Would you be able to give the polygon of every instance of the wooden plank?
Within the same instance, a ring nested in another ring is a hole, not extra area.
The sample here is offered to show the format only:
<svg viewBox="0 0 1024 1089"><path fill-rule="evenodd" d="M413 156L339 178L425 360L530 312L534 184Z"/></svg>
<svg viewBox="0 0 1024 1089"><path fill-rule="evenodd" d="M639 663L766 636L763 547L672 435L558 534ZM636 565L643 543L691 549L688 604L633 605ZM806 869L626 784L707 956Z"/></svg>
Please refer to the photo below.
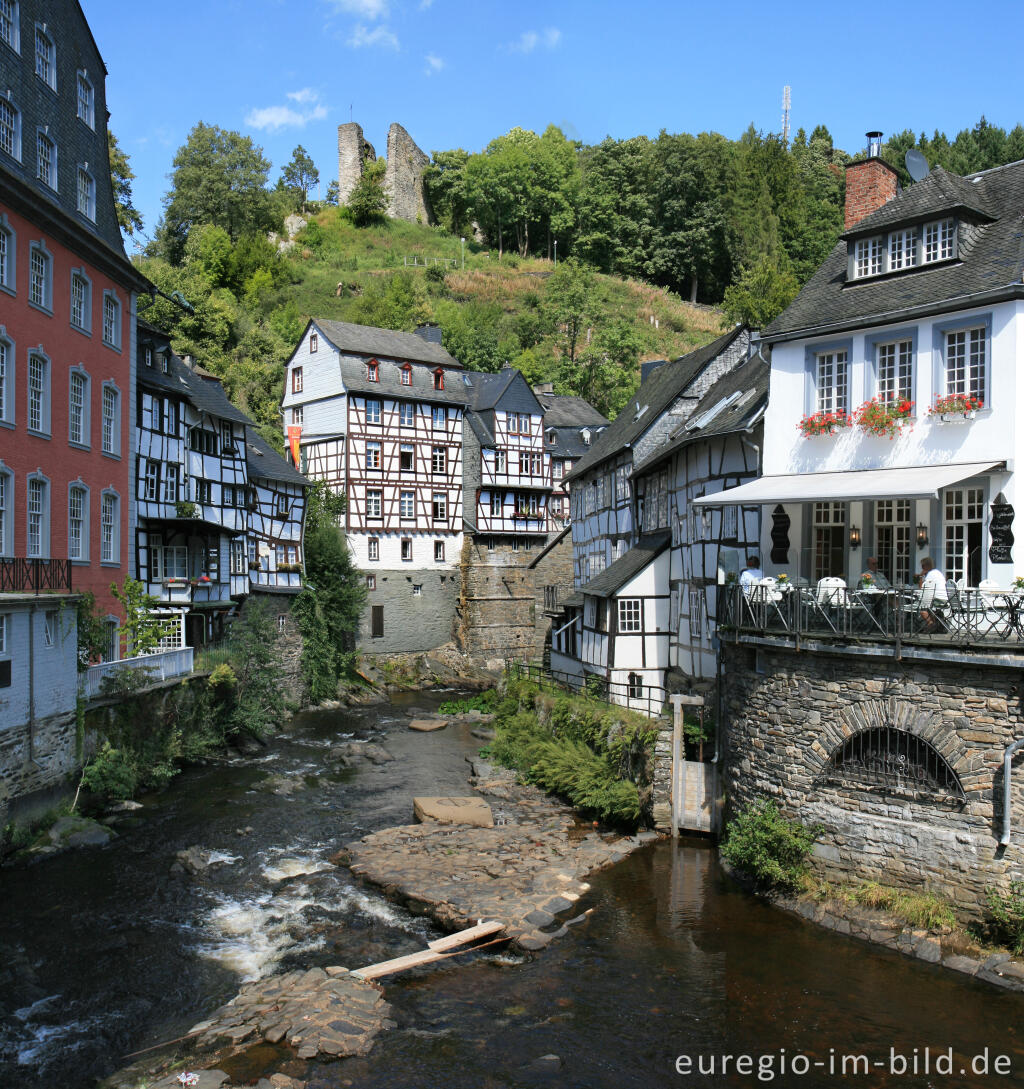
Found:
<svg viewBox="0 0 1024 1089"><path fill-rule="evenodd" d="M504 926L499 922L492 921L481 923L475 926L429 943L428 948L419 952L372 965L352 971L352 975L365 980L374 979L418 966L435 962L445 958L445 950L457 947L482 937L490 936L503 930Z"/></svg>

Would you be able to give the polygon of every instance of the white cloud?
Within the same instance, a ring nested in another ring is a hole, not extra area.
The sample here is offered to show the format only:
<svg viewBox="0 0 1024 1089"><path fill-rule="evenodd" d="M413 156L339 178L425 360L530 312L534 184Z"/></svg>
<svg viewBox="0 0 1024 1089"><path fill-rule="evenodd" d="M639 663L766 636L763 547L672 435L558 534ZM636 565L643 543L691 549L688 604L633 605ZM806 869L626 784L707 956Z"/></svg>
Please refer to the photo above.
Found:
<svg viewBox="0 0 1024 1089"><path fill-rule="evenodd" d="M553 27L547 27L540 33L534 30L524 31L517 40L509 44L508 51L526 54L533 52L539 46L548 49L553 49L559 44L562 36L560 29Z"/></svg>
<svg viewBox="0 0 1024 1089"><path fill-rule="evenodd" d="M274 131L284 128L301 128L310 122L324 119L327 115L327 109L319 100L319 93L311 88L303 88L297 91L285 93L287 98L304 109L296 109L287 105L279 105L252 109L244 120L247 125L256 129Z"/></svg>
<svg viewBox="0 0 1024 1089"><path fill-rule="evenodd" d="M382 46L399 50L399 42L394 33L386 26L378 26L371 30L362 24L357 24L354 28L351 35L347 40L347 44L354 48L373 46Z"/></svg>
<svg viewBox="0 0 1024 1089"><path fill-rule="evenodd" d="M388 0L329 0L329 2L336 10L357 16L371 21L387 17L389 13Z"/></svg>
<svg viewBox="0 0 1024 1089"><path fill-rule="evenodd" d="M445 63L443 59L433 54L426 54L425 59L426 63L425 74L429 76L441 71L444 67Z"/></svg>

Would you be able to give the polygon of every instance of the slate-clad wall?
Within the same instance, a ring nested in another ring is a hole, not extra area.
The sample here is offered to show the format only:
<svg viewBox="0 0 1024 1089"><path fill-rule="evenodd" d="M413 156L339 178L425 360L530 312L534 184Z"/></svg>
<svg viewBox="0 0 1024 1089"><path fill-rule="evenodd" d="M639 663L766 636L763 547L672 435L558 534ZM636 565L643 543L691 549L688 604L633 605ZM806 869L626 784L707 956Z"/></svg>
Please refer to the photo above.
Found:
<svg viewBox="0 0 1024 1089"><path fill-rule="evenodd" d="M1004 850L998 843L1002 828L1002 761L1005 747L1024 733L1024 704L1019 670L929 661L918 661L737 646L725 642L724 653L727 752L725 770L726 795L733 811L760 796L775 797L793 817L826 828L815 850L816 863L825 874L847 880L874 880L886 885L933 891L950 898L968 915L984 911L986 886L1006 888L1011 880L1024 880L1024 755L1018 755L1012 773L1012 840ZM828 785L817 778L831 755L852 733L878 726L893 726L928 741L958 774L967 802L919 800L846 785Z"/></svg>
<svg viewBox="0 0 1024 1089"><path fill-rule="evenodd" d="M358 638L359 649L363 654L406 653L428 652L452 641L458 590L458 572L420 569L414 570L375 570L376 589L367 593L366 607L361 621ZM384 638L371 638L371 610L372 606L384 606ZM420 595L414 593L414 585L422 586Z"/></svg>

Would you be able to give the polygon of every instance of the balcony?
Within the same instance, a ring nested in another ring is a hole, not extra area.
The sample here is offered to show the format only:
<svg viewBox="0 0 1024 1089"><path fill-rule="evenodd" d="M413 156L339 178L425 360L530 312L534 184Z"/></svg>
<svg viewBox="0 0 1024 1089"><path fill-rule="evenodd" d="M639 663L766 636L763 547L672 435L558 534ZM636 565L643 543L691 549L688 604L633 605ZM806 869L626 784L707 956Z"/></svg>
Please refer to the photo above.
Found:
<svg viewBox="0 0 1024 1089"><path fill-rule="evenodd" d="M70 593L72 589L72 565L69 560L49 559L3 558L0 562L0 593L32 593L53 592Z"/></svg>
<svg viewBox="0 0 1024 1089"><path fill-rule="evenodd" d="M932 587L916 588L857 589L835 584L841 580L824 580L816 586L802 586L766 579L745 589L736 583L720 586L719 633L722 641L786 642L800 649L803 644L822 643L874 649L900 658L906 650L925 654L938 650L970 652L974 657L1024 655L1024 591L980 588L959 589L954 583L947 583L945 596Z"/></svg>
<svg viewBox="0 0 1024 1089"><path fill-rule="evenodd" d="M91 665L79 676L79 693L86 700L101 698L108 693L119 674L137 671L143 685L155 685L177 677L190 675L193 670L193 647L184 646L176 648L156 651L147 655Z"/></svg>

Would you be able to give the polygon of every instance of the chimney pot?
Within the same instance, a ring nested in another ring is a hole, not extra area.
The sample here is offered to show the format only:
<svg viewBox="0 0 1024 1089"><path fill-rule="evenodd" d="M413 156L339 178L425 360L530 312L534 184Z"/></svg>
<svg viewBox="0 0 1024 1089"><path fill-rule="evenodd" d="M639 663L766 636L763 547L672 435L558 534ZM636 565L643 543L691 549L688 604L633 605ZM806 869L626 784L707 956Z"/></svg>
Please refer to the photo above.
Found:
<svg viewBox="0 0 1024 1089"><path fill-rule="evenodd" d="M879 131L870 131L866 133L867 145L867 158L880 158L883 132Z"/></svg>

